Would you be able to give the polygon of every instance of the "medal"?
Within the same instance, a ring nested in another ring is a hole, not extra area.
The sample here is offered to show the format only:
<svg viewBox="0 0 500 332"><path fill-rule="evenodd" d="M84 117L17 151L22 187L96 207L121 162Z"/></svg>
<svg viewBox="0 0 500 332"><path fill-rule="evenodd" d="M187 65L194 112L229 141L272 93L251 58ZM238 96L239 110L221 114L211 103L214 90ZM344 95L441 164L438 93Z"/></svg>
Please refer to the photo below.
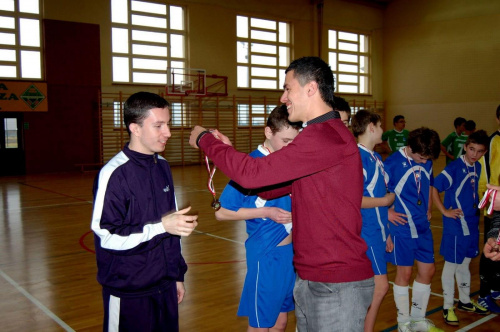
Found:
<svg viewBox="0 0 500 332"><path fill-rule="evenodd" d="M477 209L477 205L475 204L473 204L473 208L476 209Z"/></svg>
<svg viewBox="0 0 500 332"><path fill-rule="evenodd" d="M358 146L360 146L364 148L367 152L369 152L372 158L376 163L382 174L382 178L383 178L386 189L386 193L390 193L387 182L386 177L386 175L382 161L374 154L372 150L368 149L367 147L360 143L358 143Z"/></svg>
<svg viewBox="0 0 500 332"><path fill-rule="evenodd" d="M420 199L418 199L417 204L417 205L421 205L422 203Z"/></svg>
<svg viewBox="0 0 500 332"><path fill-rule="evenodd" d="M470 179L470 183L472 187L472 191L473 201L474 202L473 207L475 209L477 208L477 204L475 203L476 199L476 195L475 176L477 176L476 172L475 163L472 164L473 168L473 173L469 172L469 167L465 159L465 156L461 156L461 158L465 165L467 173L467 175Z"/></svg>
<svg viewBox="0 0 500 332"><path fill-rule="evenodd" d="M417 175L416 172L415 172L412 164L406 152L406 148L408 147L405 147L404 150L405 156L409 164L413 174L417 190L417 199L418 197L417 204L417 205L421 206L422 202L420 198L421 184L422 179L421 176L421 167L418 168L419 172Z"/></svg>
<svg viewBox="0 0 500 332"><path fill-rule="evenodd" d="M214 197L214 199L211 205L214 210L217 211L221 208L221 204L219 200Z"/></svg>
<svg viewBox="0 0 500 332"><path fill-rule="evenodd" d="M217 211L221 208L221 204L219 200L216 197L216 193L213 182L213 177L215 173L216 169L216 168L215 164L212 170L210 169L209 160L207 156L205 156L206 166L208 173L208 182L207 186L209 190L213 197L213 202L212 200L211 207L216 211Z"/></svg>

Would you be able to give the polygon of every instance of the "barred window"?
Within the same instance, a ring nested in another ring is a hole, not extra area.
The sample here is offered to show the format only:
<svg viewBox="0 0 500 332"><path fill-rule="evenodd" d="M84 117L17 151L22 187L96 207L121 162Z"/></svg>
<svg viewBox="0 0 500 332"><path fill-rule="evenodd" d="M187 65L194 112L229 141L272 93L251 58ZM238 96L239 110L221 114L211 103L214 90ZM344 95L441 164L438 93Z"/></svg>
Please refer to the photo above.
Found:
<svg viewBox="0 0 500 332"><path fill-rule="evenodd" d="M42 60L41 37L41 26L40 5L39 0L0 0L0 78L19 79L42 79Z"/></svg>
<svg viewBox="0 0 500 332"><path fill-rule="evenodd" d="M290 62L291 55L290 30L290 24L286 22L242 16L237 16L237 29L236 33L237 37L237 88L244 88L269 89L280 89L284 81L284 72Z"/></svg>
<svg viewBox="0 0 500 332"><path fill-rule="evenodd" d="M371 67L370 36L356 33L333 30L328 30L328 45L329 63L334 74L336 87L335 91L340 93L371 94Z"/></svg>
<svg viewBox="0 0 500 332"><path fill-rule="evenodd" d="M265 126L267 121L268 116L277 105L267 105L255 104L251 105L245 104L238 104L237 107L238 122L238 126Z"/></svg>
<svg viewBox="0 0 500 332"><path fill-rule="evenodd" d="M185 24L186 20L185 8L152 1L122 0L111 0L112 16L112 51L113 83L132 83L167 84L167 68L171 67L180 68L186 68L186 42L187 37Z"/></svg>

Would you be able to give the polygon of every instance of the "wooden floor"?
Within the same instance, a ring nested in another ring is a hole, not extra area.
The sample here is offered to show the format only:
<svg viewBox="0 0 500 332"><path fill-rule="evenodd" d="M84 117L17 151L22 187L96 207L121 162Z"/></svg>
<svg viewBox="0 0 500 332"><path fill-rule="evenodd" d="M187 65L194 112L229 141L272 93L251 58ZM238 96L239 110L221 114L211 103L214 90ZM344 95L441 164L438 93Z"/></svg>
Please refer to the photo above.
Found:
<svg viewBox="0 0 500 332"><path fill-rule="evenodd" d="M96 267L90 223L92 208L91 190L95 172L83 173L72 173L35 175L15 177L0 177L0 331L99 331L102 327L102 316L101 289L96 280ZM185 282L187 293L184 301L180 307L180 321L181 331L246 331L247 319L235 316L245 273L245 257L244 242L246 238L244 222L217 222L210 207L211 197L206 188L207 173L203 166L172 167L178 201L181 207L191 205L199 215L199 226L190 237L183 239L183 253L189 267ZM445 325L442 319L442 291L440 278L443 261L437 252L442 232L440 215L435 210L431 221L435 242L437 272L432 283L432 293L428 308L429 318L446 331L466 330L481 331L499 330L500 320L496 315L480 316L458 312L461 325L457 329ZM391 288L383 303L376 326L376 331L392 331L396 329L396 313ZM476 299L479 288L478 258L471 263L472 279L471 291ZM218 171L215 178L216 189L220 192L228 179ZM287 331L295 331L295 318L291 312ZM435 175L442 169L444 162L440 157L435 166ZM395 269L389 265L389 279L394 281Z"/></svg>

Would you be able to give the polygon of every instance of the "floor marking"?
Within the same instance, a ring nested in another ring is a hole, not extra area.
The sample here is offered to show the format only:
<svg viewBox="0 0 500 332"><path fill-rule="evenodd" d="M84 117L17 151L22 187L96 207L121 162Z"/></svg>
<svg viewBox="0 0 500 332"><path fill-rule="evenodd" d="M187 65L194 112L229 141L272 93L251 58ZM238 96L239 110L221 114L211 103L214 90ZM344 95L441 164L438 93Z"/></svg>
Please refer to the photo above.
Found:
<svg viewBox="0 0 500 332"><path fill-rule="evenodd" d="M460 332L472 330L474 328L498 316L495 314L491 314L467 326L456 331L456 332Z"/></svg>
<svg viewBox="0 0 500 332"><path fill-rule="evenodd" d="M48 316L51 318L66 331L71 332L76 332L73 329L58 317L51 311L35 298L6 274L0 269L0 275L15 288L29 300L33 303Z"/></svg>
<svg viewBox="0 0 500 332"><path fill-rule="evenodd" d="M195 230L192 231L197 233L213 237L224 240L231 242L236 243L243 245L246 244L243 242L234 240L219 236L210 233L199 231L195 229Z"/></svg>
<svg viewBox="0 0 500 332"><path fill-rule="evenodd" d="M8 209L0 209L0 211L9 211L7 212L16 211L44 208L51 207L67 206L72 205L78 205L89 204L93 204L93 203L89 201L85 202L79 201L81 202L64 203L54 204L42 205L25 207Z"/></svg>

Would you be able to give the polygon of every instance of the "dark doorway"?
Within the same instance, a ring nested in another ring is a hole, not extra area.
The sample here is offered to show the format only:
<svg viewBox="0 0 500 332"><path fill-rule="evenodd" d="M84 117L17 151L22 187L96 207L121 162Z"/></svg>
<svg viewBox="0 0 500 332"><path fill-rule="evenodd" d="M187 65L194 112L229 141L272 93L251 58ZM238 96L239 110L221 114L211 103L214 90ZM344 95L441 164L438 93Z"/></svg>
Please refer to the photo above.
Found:
<svg viewBox="0 0 500 332"><path fill-rule="evenodd" d="M23 138L23 113L0 112L0 176L9 175L20 175L25 174L25 156Z"/></svg>

